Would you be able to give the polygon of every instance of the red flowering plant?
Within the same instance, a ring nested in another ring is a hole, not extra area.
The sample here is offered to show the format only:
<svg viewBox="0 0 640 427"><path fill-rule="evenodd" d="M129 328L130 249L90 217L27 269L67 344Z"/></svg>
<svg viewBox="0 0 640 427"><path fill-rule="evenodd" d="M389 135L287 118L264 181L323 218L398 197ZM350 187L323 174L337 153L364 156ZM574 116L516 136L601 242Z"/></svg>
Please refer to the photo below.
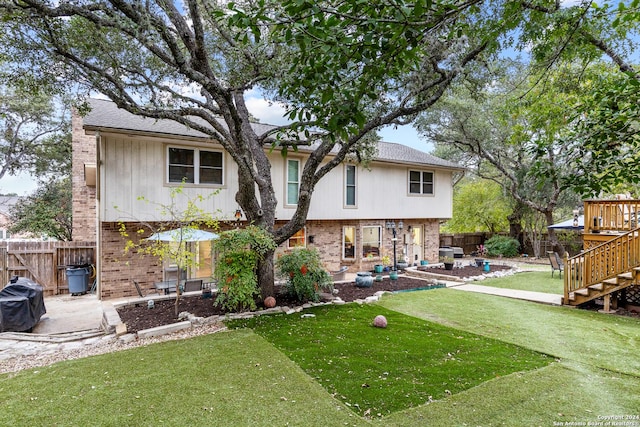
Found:
<svg viewBox="0 0 640 427"><path fill-rule="evenodd" d="M284 254L277 259L276 266L279 272L282 276L287 278L286 287L286 292L293 298L301 302L314 301L319 301L319 292L332 290L333 283L329 274L322 265L319 253L316 249L297 248L288 253Z"/></svg>

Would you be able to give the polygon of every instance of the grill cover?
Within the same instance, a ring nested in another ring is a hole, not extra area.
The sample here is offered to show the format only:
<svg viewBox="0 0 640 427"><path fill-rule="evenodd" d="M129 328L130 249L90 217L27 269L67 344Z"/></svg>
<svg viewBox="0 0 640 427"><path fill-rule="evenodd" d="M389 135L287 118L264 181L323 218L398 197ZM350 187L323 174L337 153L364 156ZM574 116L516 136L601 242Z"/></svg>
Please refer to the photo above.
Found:
<svg viewBox="0 0 640 427"><path fill-rule="evenodd" d="M19 277L11 280L9 284L0 291L0 332L20 332L31 331L34 326L38 323L42 315L46 313L44 302L42 286L24 277Z"/></svg>

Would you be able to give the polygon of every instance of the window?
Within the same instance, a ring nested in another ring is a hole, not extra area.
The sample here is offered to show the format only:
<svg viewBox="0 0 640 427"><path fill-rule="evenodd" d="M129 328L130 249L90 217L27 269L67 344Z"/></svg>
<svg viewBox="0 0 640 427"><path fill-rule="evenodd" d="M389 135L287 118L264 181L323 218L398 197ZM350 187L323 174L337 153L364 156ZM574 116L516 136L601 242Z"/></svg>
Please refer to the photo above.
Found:
<svg viewBox="0 0 640 427"><path fill-rule="evenodd" d="M419 171L409 171L409 194L434 194L434 177L433 172Z"/></svg>
<svg viewBox="0 0 640 427"><path fill-rule="evenodd" d="M303 228L297 232L292 236L289 238L288 243L288 247L290 248L301 247L305 247L306 245L306 230L307 229Z"/></svg>
<svg viewBox="0 0 640 427"><path fill-rule="evenodd" d="M380 256L381 242L381 226L366 226L362 228L363 256L364 257L369 257L371 256L376 257Z"/></svg>
<svg viewBox="0 0 640 427"><path fill-rule="evenodd" d="M300 161L293 159L287 159L287 205L296 205L298 201L298 197L300 181L300 176L299 172L300 166Z"/></svg>
<svg viewBox="0 0 640 427"><path fill-rule="evenodd" d="M345 165L345 206L351 207L356 206L356 165Z"/></svg>
<svg viewBox="0 0 640 427"><path fill-rule="evenodd" d="M187 183L200 184L223 185L223 152L198 149L191 149L168 147L168 181L171 183L179 183L183 182Z"/></svg>
<svg viewBox="0 0 640 427"><path fill-rule="evenodd" d="M355 259L356 232L355 227L348 226L343 228L343 259Z"/></svg>

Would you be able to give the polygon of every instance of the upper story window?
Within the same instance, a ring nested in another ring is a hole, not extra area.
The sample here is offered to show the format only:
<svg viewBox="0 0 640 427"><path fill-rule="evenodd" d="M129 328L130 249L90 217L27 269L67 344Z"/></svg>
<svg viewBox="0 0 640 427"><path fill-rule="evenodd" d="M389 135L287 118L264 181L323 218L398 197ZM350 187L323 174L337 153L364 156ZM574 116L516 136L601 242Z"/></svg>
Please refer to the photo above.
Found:
<svg viewBox="0 0 640 427"><path fill-rule="evenodd" d="M196 148L192 149L171 147L168 147L168 182L173 183L180 183L182 182L195 184L218 185L223 185L223 153L219 151L213 151Z"/></svg>
<svg viewBox="0 0 640 427"><path fill-rule="evenodd" d="M301 229L289 238L288 243L288 247L290 248L301 247L305 247L306 245L306 228L304 227Z"/></svg>
<svg viewBox="0 0 640 427"><path fill-rule="evenodd" d="M356 165L345 165L345 206L350 207L356 207Z"/></svg>
<svg viewBox="0 0 640 427"><path fill-rule="evenodd" d="M425 171L418 171L411 170L409 173L409 194L417 194L430 195L434 194L434 173Z"/></svg>
<svg viewBox="0 0 640 427"><path fill-rule="evenodd" d="M299 188L300 184L300 161L296 159L287 159L287 178L286 199L288 205L297 205L298 201Z"/></svg>

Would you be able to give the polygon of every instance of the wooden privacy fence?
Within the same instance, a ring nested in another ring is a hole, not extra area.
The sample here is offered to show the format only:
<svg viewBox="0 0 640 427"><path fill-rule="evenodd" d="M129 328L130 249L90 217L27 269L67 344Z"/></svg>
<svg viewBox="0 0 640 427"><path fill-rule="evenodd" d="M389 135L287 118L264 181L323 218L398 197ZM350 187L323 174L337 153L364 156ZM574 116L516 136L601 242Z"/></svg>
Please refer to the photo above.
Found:
<svg viewBox="0 0 640 427"><path fill-rule="evenodd" d="M26 277L43 286L46 296L68 293L68 288L66 270L68 266L94 264L95 260L95 242L25 242L18 241L14 242L0 242L0 287L5 286L13 276Z"/></svg>

